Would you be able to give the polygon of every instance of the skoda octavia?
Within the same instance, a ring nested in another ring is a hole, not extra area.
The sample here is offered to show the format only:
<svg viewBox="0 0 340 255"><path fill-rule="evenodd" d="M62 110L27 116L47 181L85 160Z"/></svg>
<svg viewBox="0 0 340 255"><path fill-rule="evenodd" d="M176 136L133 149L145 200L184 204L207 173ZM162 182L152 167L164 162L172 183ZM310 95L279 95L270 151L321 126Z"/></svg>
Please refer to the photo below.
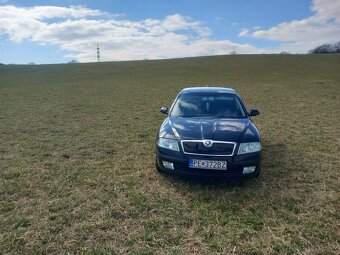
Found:
<svg viewBox="0 0 340 255"><path fill-rule="evenodd" d="M259 110L253 109L248 113L239 94L234 90L229 88L209 87L198 87L194 88L187 88L181 91L176 98L170 108L162 107L160 111L168 116L162 124L156 138L156 166L157 170L164 172L195 176L224 178L225 177L258 177L260 173L261 144L260 139L260 135L255 125L249 117L259 115Z"/></svg>

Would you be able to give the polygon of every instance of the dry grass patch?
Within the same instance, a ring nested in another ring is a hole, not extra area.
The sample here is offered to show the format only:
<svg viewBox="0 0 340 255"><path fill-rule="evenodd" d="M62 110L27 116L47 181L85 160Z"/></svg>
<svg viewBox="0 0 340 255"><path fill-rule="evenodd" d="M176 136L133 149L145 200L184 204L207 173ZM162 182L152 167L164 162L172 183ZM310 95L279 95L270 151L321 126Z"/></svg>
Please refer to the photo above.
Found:
<svg viewBox="0 0 340 255"><path fill-rule="evenodd" d="M0 253L11 254L207 254L339 254L339 161L340 149L338 135L339 119L336 115L340 99L339 55L318 56L268 55L251 56L241 55L171 60L69 65L19 66L0 66ZM179 91L186 86L202 86L207 85L234 87L241 94L249 108L257 106L262 114L254 119L262 134L263 149L262 176L255 180L209 180L203 181L158 174L155 169L154 140L156 132L164 117L157 112L160 106L168 106Z"/></svg>

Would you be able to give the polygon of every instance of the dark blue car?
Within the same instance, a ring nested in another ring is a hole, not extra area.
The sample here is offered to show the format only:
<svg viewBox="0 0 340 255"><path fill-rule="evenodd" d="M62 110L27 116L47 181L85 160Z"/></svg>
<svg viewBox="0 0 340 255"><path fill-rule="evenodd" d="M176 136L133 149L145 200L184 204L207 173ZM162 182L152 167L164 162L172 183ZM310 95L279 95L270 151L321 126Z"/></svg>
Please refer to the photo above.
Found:
<svg viewBox="0 0 340 255"><path fill-rule="evenodd" d="M156 167L159 171L183 175L220 178L229 177L243 177L247 176L258 177L260 173L261 146L260 135L255 125L249 117L259 115L259 110L253 109L248 113L241 98L235 90L229 88L211 87L198 87L194 88L187 88L181 91L174 101L170 109L162 107L160 111L168 116L161 126L156 139Z"/></svg>

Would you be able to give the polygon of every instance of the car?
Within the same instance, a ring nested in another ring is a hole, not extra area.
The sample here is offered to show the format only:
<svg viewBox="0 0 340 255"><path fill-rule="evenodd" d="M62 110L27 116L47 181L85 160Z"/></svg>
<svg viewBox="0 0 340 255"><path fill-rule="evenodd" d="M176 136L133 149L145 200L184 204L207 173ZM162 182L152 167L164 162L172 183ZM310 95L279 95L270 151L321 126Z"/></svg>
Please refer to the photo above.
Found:
<svg viewBox="0 0 340 255"><path fill-rule="evenodd" d="M250 117L259 115L260 113L257 109L253 109L248 113L244 104L240 96L234 89L219 87L192 87L183 89L176 97L170 109L166 107L161 107L160 112L167 115L158 132L156 138L156 169L161 172L171 173L179 175L194 176L207 178L256 177L260 175L261 150L262 148L260 134L258 130Z"/></svg>

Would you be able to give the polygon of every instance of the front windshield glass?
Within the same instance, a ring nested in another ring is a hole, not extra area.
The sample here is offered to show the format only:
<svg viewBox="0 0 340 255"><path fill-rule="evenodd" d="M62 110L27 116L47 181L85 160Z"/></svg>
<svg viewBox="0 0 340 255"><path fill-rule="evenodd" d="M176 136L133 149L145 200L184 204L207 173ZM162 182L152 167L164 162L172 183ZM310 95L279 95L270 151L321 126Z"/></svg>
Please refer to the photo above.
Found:
<svg viewBox="0 0 340 255"><path fill-rule="evenodd" d="M242 118L246 117L245 112L238 98L235 94L223 93L181 93L177 99L171 112L171 116L180 117L200 117L223 118Z"/></svg>

